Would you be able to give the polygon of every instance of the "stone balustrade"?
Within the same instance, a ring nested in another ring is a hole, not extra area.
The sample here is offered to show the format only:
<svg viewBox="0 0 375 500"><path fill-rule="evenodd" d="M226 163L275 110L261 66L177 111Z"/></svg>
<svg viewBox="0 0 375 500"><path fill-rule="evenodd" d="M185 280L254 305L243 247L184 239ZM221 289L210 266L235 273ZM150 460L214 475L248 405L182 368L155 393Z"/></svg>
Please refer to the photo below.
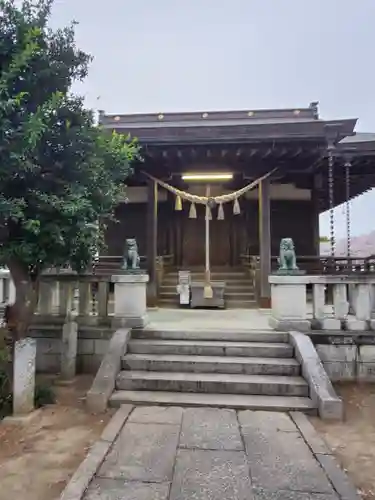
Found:
<svg viewBox="0 0 375 500"><path fill-rule="evenodd" d="M54 269L44 272L40 280L38 303L34 318L34 324L62 324L72 318L81 326L117 326L128 321L132 322L131 326L144 326L147 320L146 309L146 288L148 280L147 274L140 272L133 274L129 273L117 275L88 273L79 275L71 270L63 269L58 270ZM0 305L10 304L14 302L16 293L9 270L3 268L0 272Z"/></svg>
<svg viewBox="0 0 375 500"><path fill-rule="evenodd" d="M56 271L52 270L45 273L41 279L39 289L39 296L38 305L35 316L35 322L48 323L64 322L67 316L74 316L76 321L80 324L85 325L106 325L111 323L114 307L114 295L111 284L111 276L107 275L97 275L90 273L80 275L68 270L64 270Z"/></svg>
<svg viewBox="0 0 375 500"><path fill-rule="evenodd" d="M375 275L276 275L269 275L269 282L271 286L271 296L272 306L270 324L274 329L307 331L311 329L320 330L345 330L352 331L375 330L375 315L373 320L375 289Z"/></svg>

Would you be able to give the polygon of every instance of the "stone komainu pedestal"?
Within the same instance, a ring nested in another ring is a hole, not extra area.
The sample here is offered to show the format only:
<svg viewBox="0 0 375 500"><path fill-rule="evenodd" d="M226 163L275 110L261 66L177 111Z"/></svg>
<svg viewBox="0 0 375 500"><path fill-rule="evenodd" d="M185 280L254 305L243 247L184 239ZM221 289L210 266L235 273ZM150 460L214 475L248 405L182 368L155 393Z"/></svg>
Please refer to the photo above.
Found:
<svg viewBox="0 0 375 500"><path fill-rule="evenodd" d="M269 321L270 326L274 329L285 331L295 330L300 331L306 331L310 330L310 323L307 319L306 277L295 275L269 275L269 281L271 288L271 301L272 305L271 314Z"/></svg>
<svg viewBox="0 0 375 500"><path fill-rule="evenodd" d="M114 312L113 327L119 327L126 326L132 328L142 328L148 323L146 294L146 290L149 279L148 275L140 272L134 273L129 272L119 275L114 275L111 280L114 284Z"/></svg>

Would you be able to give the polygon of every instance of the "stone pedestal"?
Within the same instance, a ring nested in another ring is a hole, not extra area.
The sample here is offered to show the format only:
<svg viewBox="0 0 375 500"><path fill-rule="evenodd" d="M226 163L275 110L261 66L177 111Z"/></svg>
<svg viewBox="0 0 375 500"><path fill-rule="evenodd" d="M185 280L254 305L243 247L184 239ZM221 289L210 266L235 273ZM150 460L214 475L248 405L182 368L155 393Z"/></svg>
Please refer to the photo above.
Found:
<svg viewBox="0 0 375 500"><path fill-rule="evenodd" d="M304 331L310 330L310 323L307 319L306 280L304 276L288 275L270 275L269 280L271 287L271 296L272 310L269 322L270 326L275 329L287 331L291 330Z"/></svg>
<svg viewBox="0 0 375 500"><path fill-rule="evenodd" d="M225 306L224 296L225 286L225 282L214 281L210 283L212 288L213 294L212 298L204 298L204 292L205 282L191 282L191 308L202 307L209 307L224 308Z"/></svg>
<svg viewBox="0 0 375 500"><path fill-rule="evenodd" d="M26 415L34 410L35 382L36 360L36 340L31 338L26 338L16 342L14 348L13 382L13 412L15 416Z"/></svg>
<svg viewBox="0 0 375 500"><path fill-rule="evenodd" d="M341 328L341 320L333 317L326 317L321 321L320 325L320 329L325 330L340 330Z"/></svg>
<svg viewBox="0 0 375 500"><path fill-rule="evenodd" d="M345 322L346 330L351 331L364 331L368 329L368 322L363 320L358 319L355 317L348 317Z"/></svg>
<svg viewBox="0 0 375 500"><path fill-rule="evenodd" d="M146 296L146 287L150 277L144 273L124 273L124 274L112 276L111 281L115 284L114 297L114 314L113 327L120 327L126 326L132 328L143 328L148 322Z"/></svg>

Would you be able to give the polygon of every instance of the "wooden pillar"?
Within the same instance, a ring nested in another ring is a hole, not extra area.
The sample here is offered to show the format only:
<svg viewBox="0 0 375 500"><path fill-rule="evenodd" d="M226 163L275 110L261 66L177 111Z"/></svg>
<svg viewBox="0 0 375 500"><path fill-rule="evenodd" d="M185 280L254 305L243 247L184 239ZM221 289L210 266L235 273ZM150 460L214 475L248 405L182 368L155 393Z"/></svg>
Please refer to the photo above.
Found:
<svg viewBox="0 0 375 500"><path fill-rule="evenodd" d="M268 177L259 183L259 236L260 258L260 307L269 308L271 304L270 286L268 282L268 278L271 271L271 245L270 210L270 182Z"/></svg>
<svg viewBox="0 0 375 500"><path fill-rule="evenodd" d="M157 243L158 239L157 232L158 210L158 187L156 182L152 179L148 179L147 213L147 265L149 277L148 294L148 304L152 306L156 305L157 299Z"/></svg>
<svg viewBox="0 0 375 500"><path fill-rule="evenodd" d="M321 183L321 178L315 174L313 178L313 183L311 193L312 217L313 239L314 249L314 254L318 256L320 255L320 242L319 219L319 187Z"/></svg>

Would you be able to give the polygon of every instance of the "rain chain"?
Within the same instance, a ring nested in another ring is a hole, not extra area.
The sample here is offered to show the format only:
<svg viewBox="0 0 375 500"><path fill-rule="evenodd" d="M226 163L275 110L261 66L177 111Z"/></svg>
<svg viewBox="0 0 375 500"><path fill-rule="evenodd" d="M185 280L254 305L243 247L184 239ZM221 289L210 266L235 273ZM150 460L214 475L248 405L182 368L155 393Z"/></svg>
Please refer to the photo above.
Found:
<svg viewBox="0 0 375 500"><path fill-rule="evenodd" d="M329 201L329 206L330 228L331 255L331 257L335 257L335 223L334 218L335 220L334 213L334 167L333 148L331 145L328 150L328 179Z"/></svg>
<svg viewBox="0 0 375 500"><path fill-rule="evenodd" d="M351 225L350 208L351 210L350 203L350 173L351 163L348 159L345 164L345 171L346 193L346 221L347 243L347 256L350 257L351 255Z"/></svg>

